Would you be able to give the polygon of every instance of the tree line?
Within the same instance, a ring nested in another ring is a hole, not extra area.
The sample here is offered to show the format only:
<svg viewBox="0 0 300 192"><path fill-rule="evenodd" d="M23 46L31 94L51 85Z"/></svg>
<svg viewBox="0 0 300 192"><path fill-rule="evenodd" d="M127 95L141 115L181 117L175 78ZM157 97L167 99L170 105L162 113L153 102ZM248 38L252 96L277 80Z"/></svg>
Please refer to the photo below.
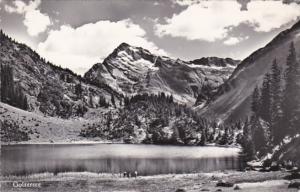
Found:
<svg viewBox="0 0 300 192"><path fill-rule="evenodd" d="M86 126L82 130L80 135L84 137L101 137L109 140L114 139L123 139L124 142L131 143L162 144L187 145L205 145L208 143L216 143L222 145L233 144L235 127L224 126L200 117L196 112L189 107L175 102L172 95L168 95L164 93L154 94L138 94L131 97L124 97L123 105L116 110L111 110L104 114L99 118L99 122Z"/></svg>

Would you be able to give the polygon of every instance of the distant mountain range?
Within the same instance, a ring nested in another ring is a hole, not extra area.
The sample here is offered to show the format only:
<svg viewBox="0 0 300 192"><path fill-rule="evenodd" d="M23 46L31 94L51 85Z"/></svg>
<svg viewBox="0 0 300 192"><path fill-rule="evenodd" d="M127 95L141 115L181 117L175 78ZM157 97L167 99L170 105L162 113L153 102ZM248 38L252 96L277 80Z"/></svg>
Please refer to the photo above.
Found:
<svg viewBox="0 0 300 192"><path fill-rule="evenodd" d="M114 95L117 105L122 98L144 93L153 94L158 94L162 92L173 96L176 101L192 105L195 103L197 97L201 91L203 85L215 89L223 83L230 75L239 62L228 58L224 59L218 58L205 58L193 61L186 62L178 59L176 60L166 57L156 56L145 49L131 46L125 43L120 44L102 63L95 64L82 78L68 69L63 69L48 62L27 46L14 41L1 31L0 36L1 40L0 61L2 65L8 65L13 68L14 76L14 81L27 96L30 111L36 111L52 116L58 116L66 118L77 115L80 111L86 111L90 108L95 108L100 107L100 98L104 98L107 103L111 103L111 97ZM76 85L82 89L80 95L76 92Z"/></svg>

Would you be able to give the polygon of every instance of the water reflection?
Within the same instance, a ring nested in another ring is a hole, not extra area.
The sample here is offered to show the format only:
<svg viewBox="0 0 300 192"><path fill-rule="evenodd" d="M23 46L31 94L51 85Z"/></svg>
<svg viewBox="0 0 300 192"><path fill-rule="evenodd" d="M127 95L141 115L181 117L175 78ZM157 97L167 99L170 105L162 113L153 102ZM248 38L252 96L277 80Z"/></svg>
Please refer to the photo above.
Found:
<svg viewBox="0 0 300 192"><path fill-rule="evenodd" d="M3 175L20 175L45 172L53 172L53 173L74 171L75 172L87 171L101 173L120 173L125 171L130 172L138 171L139 175L152 175L157 174L180 173L207 172L219 170L240 169L240 163L237 149L214 147L191 147L169 146L137 145L114 144L80 145L20 145L2 146L1 151L1 171Z"/></svg>

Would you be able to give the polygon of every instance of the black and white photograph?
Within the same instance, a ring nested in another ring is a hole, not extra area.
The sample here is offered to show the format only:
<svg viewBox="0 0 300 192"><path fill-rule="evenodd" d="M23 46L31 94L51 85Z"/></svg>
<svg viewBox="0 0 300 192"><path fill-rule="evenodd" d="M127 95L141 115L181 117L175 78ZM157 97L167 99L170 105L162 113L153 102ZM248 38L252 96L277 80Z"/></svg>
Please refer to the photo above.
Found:
<svg viewBox="0 0 300 192"><path fill-rule="evenodd" d="M300 192L300 0L0 0L0 192L220 192Z"/></svg>

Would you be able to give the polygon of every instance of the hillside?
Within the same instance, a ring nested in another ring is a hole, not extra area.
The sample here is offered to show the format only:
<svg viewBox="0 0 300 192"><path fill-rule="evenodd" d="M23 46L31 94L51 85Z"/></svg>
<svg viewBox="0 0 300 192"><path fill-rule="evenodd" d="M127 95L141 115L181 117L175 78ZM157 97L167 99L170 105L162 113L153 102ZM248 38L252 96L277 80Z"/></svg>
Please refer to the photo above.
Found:
<svg viewBox="0 0 300 192"><path fill-rule="evenodd" d="M13 83L14 87L20 89L21 92L25 94L28 104L28 110L33 111L37 113L66 118L83 115L89 108L95 108L99 106L100 97L105 98L107 102L111 102L111 96L114 95L116 99L120 98L119 94L106 85L102 84L97 86L93 85L81 77L75 74L68 69L63 69L48 62L27 46L16 42L7 36L1 31L0 34L0 64L4 66L8 66L13 69Z"/></svg>
<svg viewBox="0 0 300 192"><path fill-rule="evenodd" d="M209 143L212 144L228 145L236 144L236 137L240 131L235 127L218 126L198 116L193 110L186 106L174 102L172 97L166 96L165 94L153 95L144 94L142 95L137 95L125 101L125 107L103 114L101 120L83 128L80 135L86 138L102 138L122 140L126 143L166 144L181 145L204 145Z"/></svg>
<svg viewBox="0 0 300 192"><path fill-rule="evenodd" d="M13 143L17 142L30 143L58 143L99 142L113 142L115 139L108 140L105 138L89 138L79 137L81 130L94 124L100 124L104 121L101 117L107 113L108 109L91 109L82 117L75 117L71 119L67 119L56 117L52 117L41 114L38 114L34 112L25 111L11 106L4 103L0 102L0 129L1 143Z"/></svg>
<svg viewBox="0 0 300 192"><path fill-rule="evenodd" d="M87 79L95 83L104 83L108 84L116 91L128 96L138 94L148 93L149 94L156 94L163 92L169 95L173 95L174 99L181 103L187 103L191 105L195 103L197 97L200 93L203 86L207 86L214 89L221 85L230 75L239 62L231 59L212 58L206 62L200 62L197 60L187 62L179 59L175 60L168 57L155 55L147 50L140 47L135 47L122 42L102 63L95 64L84 76Z"/></svg>
<svg viewBox="0 0 300 192"><path fill-rule="evenodd" d="M300 57L300 33L300 20L294 26L287 30L280 33L270 42L264 47L256 51L242 61L234 71L228 80L218 89L217 94L215 94L212 102L204 108L198 110L200 114L210 118L214 118L219 119L219 121L227 120L227 122L234 121L244 118L249 115L250 109L251 95L256 86L261 87L265 74L271 71L271 67L274 59L276 59L278 64L282 69L282 72L286 67L286 60L291 42L295 42L294 43L298 58Z"/></svg>

